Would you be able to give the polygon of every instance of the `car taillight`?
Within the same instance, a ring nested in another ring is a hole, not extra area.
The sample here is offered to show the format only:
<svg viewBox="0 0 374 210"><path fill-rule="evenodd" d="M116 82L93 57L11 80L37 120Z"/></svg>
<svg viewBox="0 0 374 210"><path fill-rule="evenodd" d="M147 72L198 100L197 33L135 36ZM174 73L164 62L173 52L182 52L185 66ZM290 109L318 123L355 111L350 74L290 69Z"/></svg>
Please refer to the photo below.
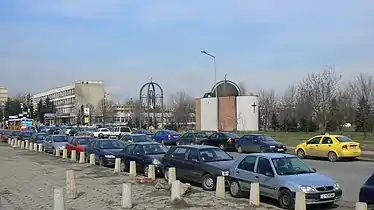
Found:
<svg viewBox="0 0 374 210"><path fill-rule="evenodd" d="M342 148L343 149L348 149L348 146L347 145L343 145Z"/></svg>
<svg viewBox="0 0 374 210"><path fill-rule="evenodd" d="M196 141L199 141L201 139L199 138L195 138Z"/></svg>
<svg viewBox="0 0 374 210"><path fill-rule="evenodd" d="M228 141L230 143L235 142L235 139L233 138L229 138Z"/></svg>
<svg viewBox="0 0 374 210"><path fill-rule="evenodd" d="M169 140L171 137L170 133L168 136Z"/></svg>

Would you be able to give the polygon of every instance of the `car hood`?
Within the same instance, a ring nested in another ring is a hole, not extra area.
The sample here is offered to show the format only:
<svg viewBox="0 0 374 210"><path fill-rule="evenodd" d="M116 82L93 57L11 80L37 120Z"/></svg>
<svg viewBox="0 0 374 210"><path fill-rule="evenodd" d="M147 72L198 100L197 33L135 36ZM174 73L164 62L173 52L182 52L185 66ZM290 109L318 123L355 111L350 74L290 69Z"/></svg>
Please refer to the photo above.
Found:
<svg viewBox="0 0 374 210"><path fill-rule="evenodd" d="M165 154L156 154L154 155L146 155L149 156L151 158L159 160L163 160L161 159L163 158Z"/></svg>
<svg viewBox="0 0 374 210"><path fill-rule="evenodd" d="M286 181L291 182L298 185L304 185L316 187L329 186L331 186L335 184L337 182L335 181L329 177L318 173L307 173L309 174L304 174L290 175L280 176Z"/></svg>
<svg viewBox="0 0 374 210"><path fill-rule="evenodd" d="M102 152L108 154L117 154L123 151L123 149L101 149Z"/></svg>
<svg viewBox="0 0 374 210"><path fill-rule="evenodd" d="M52 144L56 147L62 147L66 146L67 142L55 142Z"/></svg>
<svg viewBox="0 0 374 210"><path fill-rule="evenodd" d="M208 165L212 166L221 170L229 170L233 164L234 162L234 160L230 160L228 161L224 161L208 162L204 162Z"/></svg>
<svg viewBox="0 0 374 210"><path fill-rule="evenodd" d="M271 146L284 145L282 143L275 141L262 141L261 144L269 146Z"/></svg>

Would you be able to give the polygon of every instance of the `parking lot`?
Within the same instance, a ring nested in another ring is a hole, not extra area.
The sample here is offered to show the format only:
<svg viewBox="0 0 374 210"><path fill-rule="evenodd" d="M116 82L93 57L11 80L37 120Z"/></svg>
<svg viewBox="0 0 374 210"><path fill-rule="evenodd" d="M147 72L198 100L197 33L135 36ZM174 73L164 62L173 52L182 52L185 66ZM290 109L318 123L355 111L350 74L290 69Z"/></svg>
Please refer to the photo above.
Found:
<svg viewBox="0 0 374 210"><path fill-rule="evenodd" d="M74 209L78 210L87 208L94 209L120 209L121 189L121 184L127 182L133 182L133 195L134 209L244 209L248 208L248 199L233 199L228 193L225 199L217 199L214 192L203 191L199 186L193 186L191 194L184 197L184 201L173 205L170 201L170 191L162 189L160 190L155 188L154 184L138 184L129 178L126 173L119 174L113 174L113 169L96 166L90 166L86 164L81 164L42 153L38 153L24 150L14 149L5 144L1 144L0 149L0 160L2 169L0 173L0 192L2 204L5 209L23 209L27 210L34 209L51 209L53 202L53 187L65 187L65 176L66 170L73 169L75 172L76 182L79 198L72 200L67 200L68 209ZM343 188L357 186L355 189L359 188L357 177L348 178L351 174L364 167L372 166L372 163L362 163L352 164L350 172L344 173L341 171L350 163L338 163L342 169L333 168L329 170L330 164L322 162L318 164L314 161L309 161L313 167L315 167L322 172L334 173L342 178L332 177L341 182ZM340 201L333 209L354 209L354 202L349 202L350 196L343 198L348 201ZM260 209L279 209L270 201L265 201ZM361 176L363 177L365 172L363 170ZM158 183L164 180L158 179ZM346 179L347 183L342 183Z"/></svg>

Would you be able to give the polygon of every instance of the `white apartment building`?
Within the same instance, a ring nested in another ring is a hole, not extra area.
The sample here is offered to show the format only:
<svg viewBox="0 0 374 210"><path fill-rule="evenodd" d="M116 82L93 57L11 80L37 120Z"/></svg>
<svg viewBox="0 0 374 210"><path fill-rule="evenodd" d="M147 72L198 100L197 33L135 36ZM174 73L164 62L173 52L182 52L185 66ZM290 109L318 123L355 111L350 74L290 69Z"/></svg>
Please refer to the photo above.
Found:
<svg viewBox="0 0 374 210"><path fill-rule="evenodd" d="M0 106L5 106L5 105L7 101L9 96L8 95L8 89L5 87L0 87Z"/></svg>
<svg viewBox="0 0 374 210"><path fill-rule="evenodd" d="M33 103L35 110L37 107L37 103L41 100L44 102L46 98L49 98L54 104L56 108L56 123L73 124L77 123L77 114L80 109L82 104L86 108L90 108L90 115L95 115L95 117L99 115L96 109L99 105L99 103L103 100L105 93L104 85L103 81L78 81L71 84L61 87L54 88L34 95L33 98Z"/></svg>

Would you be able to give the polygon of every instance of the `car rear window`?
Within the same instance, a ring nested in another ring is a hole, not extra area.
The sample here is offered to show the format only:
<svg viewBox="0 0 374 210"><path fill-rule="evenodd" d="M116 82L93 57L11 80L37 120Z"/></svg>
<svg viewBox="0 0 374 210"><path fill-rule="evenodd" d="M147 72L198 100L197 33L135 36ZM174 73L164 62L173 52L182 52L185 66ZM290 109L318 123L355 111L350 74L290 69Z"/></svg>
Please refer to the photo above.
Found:
<svg viewBox="0 0 374 210"><path fill-rule="evenodd" d="M340 142L353 142L353 140L348 137L344 136L336 136L336 139Z"/></svg>
<svg viewBox="0 0 374 210"><path fill-rule="evenodd" d="M234 133L225 133L226 136L230 138L240 138L240 136Z"/></svg>
<svg viewBox="0 0 374 210"><path fill-rule="evenodd" d="M121 127L120 130L120 132L131 132L130 128L128 127Z"/></svg>
<svg viewBox="0 0 374 210"><path fill-rule="evenodd" d="M87 145L92 138L78 138L78 144L83 145Z"/></svg>
<svg viewBox="0 0 374 210"><path fill-rule="evenodd" d="M195 135L194 133L195 137L200 138L207 138L208 137L206 133L195 133Z"/></svg>
<svg viewBox="0 0 374 210"><path fill-rule="evenodd" d="M179 134L175 131L170 130L165 132L168 134L175 134L173 135L177 134Z"/></svg>

